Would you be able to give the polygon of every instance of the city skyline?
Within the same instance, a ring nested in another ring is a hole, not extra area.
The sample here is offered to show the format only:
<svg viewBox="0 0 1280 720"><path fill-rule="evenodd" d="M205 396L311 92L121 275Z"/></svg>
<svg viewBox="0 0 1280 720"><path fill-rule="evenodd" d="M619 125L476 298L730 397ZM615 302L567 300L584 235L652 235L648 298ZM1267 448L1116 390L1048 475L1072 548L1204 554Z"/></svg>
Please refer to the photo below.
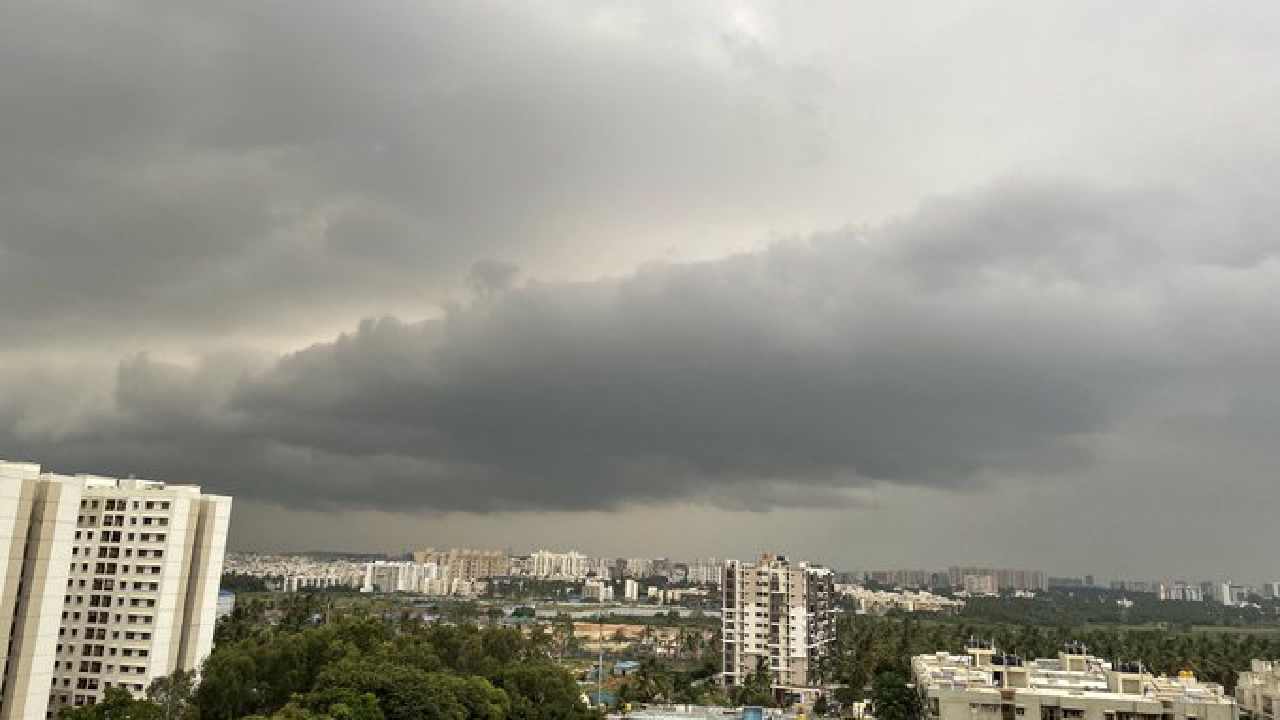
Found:
<svg viewBox="0 0 1280 720"><path fill-rule="evenodd" d="M586 543L606 554L753 556L777 548L838 567L984 563L1098 577L1280 578L1276 555L1249 535L1272 524L1280 418L1280 163L1279 8L1273 3L1126 5L1104 2L792 5L750 0L665 6L283 2L241 7L199 2L82 4L17 0L0 9L0 335L0 457L37 461L59 473L97 472L194 484L237 500L228 543L234 548L569 547Z"/></svg>

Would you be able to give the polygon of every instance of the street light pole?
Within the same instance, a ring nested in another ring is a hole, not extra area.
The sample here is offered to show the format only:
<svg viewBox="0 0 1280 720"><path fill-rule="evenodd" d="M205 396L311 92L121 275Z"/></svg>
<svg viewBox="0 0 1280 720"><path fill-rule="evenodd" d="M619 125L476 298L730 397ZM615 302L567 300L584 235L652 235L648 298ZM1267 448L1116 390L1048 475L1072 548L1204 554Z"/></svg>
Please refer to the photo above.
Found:
<svg viewBox="0 0 1280 720"><path fill-rule="evenodd" d="M603 635L603 614L601 609L598 615L599 662L597 672L597 704L603 704L603 696L602 692L603 678L604 640Z"/></svg>

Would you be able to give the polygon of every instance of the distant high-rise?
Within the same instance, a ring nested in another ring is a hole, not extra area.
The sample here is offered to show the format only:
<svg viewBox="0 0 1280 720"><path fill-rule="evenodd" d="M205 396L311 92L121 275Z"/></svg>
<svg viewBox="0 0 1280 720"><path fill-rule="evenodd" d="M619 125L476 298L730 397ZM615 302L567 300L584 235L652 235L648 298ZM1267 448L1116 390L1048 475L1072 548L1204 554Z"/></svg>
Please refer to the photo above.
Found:
<svg viewBox="0 0 1280 720"><path fill-rule="evenodd" d="M766 554L753 564L726 561L721 586L722 596L723 678L726 686L740 685L753 672L768 672L775 693L780 697L787 695L812 696L817 680L816 672L834 637L834 573L829 569L789 560L784 556Z"/></svg>
<svg viewBox="0 0 1280 720"><path fill-rule="evenodd" d="M964 580L966 576L993 576L998 590L1028 590L1035 591L1048 589L1048 580L1044 571L1003 568L962 567L954 566L948 569L950 585L958 588L964 586Z"/></svg>
<svg viewBox="0 0 1280 720"><path fill-rule="evenodd" d="M434 564L450 577L468 581L509 575L511 571L510 555L504 550L451 549L447 551L428 548L412 552L413 562L419 564Z"/></svg>
<svg viewBox="0 0 1280 720"><path fill-rule="evenodd" d="M155 678L198 667L211 650L231 502L230 497L202 494L198 487L143 480L42 473L38 464L0 461L0 563L4 564L0 589L0 608L13 622L0 624L0 639L7 646L0 689L0 720L53 718L61 707L95 704L107 689L117 686L139 694Z"/></svg>

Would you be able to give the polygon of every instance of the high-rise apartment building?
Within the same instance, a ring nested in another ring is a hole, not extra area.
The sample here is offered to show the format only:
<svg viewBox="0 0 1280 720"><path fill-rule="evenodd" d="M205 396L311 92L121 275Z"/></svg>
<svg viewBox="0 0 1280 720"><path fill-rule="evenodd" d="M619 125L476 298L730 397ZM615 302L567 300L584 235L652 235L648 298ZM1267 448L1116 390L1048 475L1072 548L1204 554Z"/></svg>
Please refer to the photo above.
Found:
<svg viewBox="0 0 1280 720"><path fill-rule="evenodd" d="M996 568L964 567L953 566L948 569L949 584L953 587L963 587L965 576L984 576L989 575L994 578L997 590L1025 590L1036 591L1048 589L1048 579L1044 571L1004 568Z"/></svg>
<svg viewBox="0 0 1280 720"><path fill-rule="evenodd" d="M535 577L557 579L575 579L587 577L587 556L575 551L561 553L544 550L539 550L531 554L531 575Z"/></svg>
<svg viewBox="0 0 1280 720"><path fill-rule="evenodd" d="M723 676L726 687L743 684L749 674L760 671L769 673L777 696L796 695L802 702L816 694L818 663L826 654L835 634L834 576L831 570L801 562L793 562L783 556L765 554L755 564L726 560L721 587L722 597Z"/></svg>
<svg viewBox="0 0 1280 720"><path fill-rule="evenodd" d="M211 650L231 502L230 497L202 494L198 487L135 479L42 473L38 464L0 462L0 561L5 563L0 611L12 616L0 698L0 720L35 719L55 716L62 706L94 704L109 687L122 687L138 694L154 679L179 670L195 670Z"/></svg>
<svg viewBox="0 0 1280 720"><path fill-rule="evenodd" d="M469 581L511 575L510 555L504 550L451 549L446 551L429 548L412 552L413 562L420 564L433 564L441 568L441 572L450 578Z"/></svg>

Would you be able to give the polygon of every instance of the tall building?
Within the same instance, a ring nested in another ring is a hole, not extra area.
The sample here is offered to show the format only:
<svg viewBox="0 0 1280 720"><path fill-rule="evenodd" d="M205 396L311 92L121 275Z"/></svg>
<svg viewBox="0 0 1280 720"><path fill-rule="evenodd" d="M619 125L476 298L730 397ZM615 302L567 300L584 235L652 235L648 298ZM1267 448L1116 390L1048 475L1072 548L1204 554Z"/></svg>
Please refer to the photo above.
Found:
<svg viewBox="0 0 1280 720"><path fill-rule="evenodd" d="M1220 586L1217 596L1222 604L1232 606L1241 606L1248 603L1251 595L1255 594L1254 589L1250 586L1235 584L1230 582L1220 583Z"/></svg>
<svg viewBox="0 0 1280 720"><path fill-rule="evenodd" d="M816 692L818 663L827 653L835 632L834 576L831 570L801 562L793 562L783 556L764 554L756 563L742 563L732 560L726 561L721 586L722 600L723 676L726 687L743 684L749 674L760 671L769 673L775 693L780 697L796 694L802 700L812 699Z"/></svg>
<svg viewBox="0 0 1280 720"><path fill-rule="evenodd" d="M532 577L559 579L577 579L584 578L587 574L587 557L576 551L560 553L544 550L539 550L531 554L531 573Z"/></svg>
<svg viewBox="0 0 1280 720"><path fill-rule="evenodd" d="M913 589L918 589L934 587L934 582L937 578L938 572L926 570L898 569L896 570L876 570L868 571L865 575L867 580L883 586Z"/></svg>
<svg viewBox="0 0 1280 720"><path fill-rule="evenodd" d="M360 592L394 593L398 592L409 593L423 592L425 582L438 579L442 576L441 569L434 563L419 563L408 561L376 561L367 564L364 581Z"/></svg>
<svg viewBox="0 0 1280 720"><path fill-rule="evenodd" d="M1174 678L1152 675L1137 663L1116 663L1089 655L1083 646L1069 643L1057 657L1025 661L1017 656L1004 654L981 641L972 642L964 655L952 655L946 652L916 656L911 663L915 684L925 702L924 715L927 720L973 720L977 718L1008 720L1237 720L1236 703L1219 684L1198 681L1189 671Z"/></svg>
<svg viewBox="0 0 1280 720"><path fill-rule="evenodd" d="M593 600L597 602L605 602L614 600L614 593L612 585L605 579L601 579L597 577L590 577L584 583L582 594L583 599Z"/></svg>
<svg viewBox="0 0 1280 720"><path fill-rule="evenodd" d="M723 570L723 562L714 558L697 559L688 565L689 569L687 579L690 584L699 585L714 585L719 583Z"/></svg>
<svg viewBox="0 0 1280 720"><path fill-rule="evenodd" d="M1035 591L1048 589L1048 579L1044 571L1000 568L962 567L954 566L948 569L949 582L952 587L958 588L964 586L964 577L969 576L984 576L989 575L994 578L997 590L1028 590Z"/></svg>
<svg viewBox="0 0 1280 720"><path fill-rule="evenodd" d="M139 694L152 680L179 670L195 670L211 650L231 502L230 497L202 494L198 486L84 475L68 476L41 472L37 464L0 462L0 562L6 563L0 609L12 617L0 702L0 720L54 717L63 706L95 704L107 689L118 686Z"/></svg>
<svg viewBox="0 0 1280 720"><path fill-rule="evenodd" d="M413 561L418 564L433 564L441 568L441 572L448 577L468 581L511 575L510 554L501 550L452 549L447 551L429 548L412 553Z"/></svg>
<svg viewBox="0 0 1280 720"><path fill-rule="evenodd" d="M1204 600L1199 586L1182 581L1173 581L1158 584L1158 595L1161 600L1180 601L1192 601L1199 602Z"/></svg>
<svg viewBox="0 0 1280 720"><path fill-rule="evenodd" d="M963 575L962 588L967 594L974 595L995 595L998 591L996 576L989 574L975 575L971 574Z"/></svg>

